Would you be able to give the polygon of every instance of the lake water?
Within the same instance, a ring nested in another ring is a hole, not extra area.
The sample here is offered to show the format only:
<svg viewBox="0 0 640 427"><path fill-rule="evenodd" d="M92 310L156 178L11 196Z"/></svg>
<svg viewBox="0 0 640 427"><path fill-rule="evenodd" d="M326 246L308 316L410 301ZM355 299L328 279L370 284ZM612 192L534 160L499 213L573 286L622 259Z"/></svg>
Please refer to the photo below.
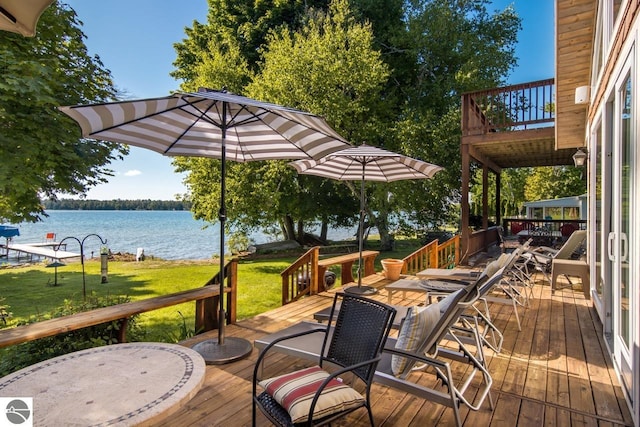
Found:
<svg viewBox="0 0 640 427"><path fill-rule="evenodd" d="M219 253L219 224L213 224L206 228L207 223L193 219L191 211L104 211L52 210L47 212L50 216L38 223L25 223L17 225L21 234L13 239L14 243L32 243L43 242L47 233L55 233L57 242L68 236L75 237L82 241L86 236L94 233L107 240L107 245L112 252L136 253L137 248L144 248L145 254L165 259L175 260L179 259L188 260L208 259ZM84 252L86 257L90 257L92 251L97 257L101 244L96 236L90 236L85 239ZM356 229L342 229L329 232L328 238L332 240L341 240L353 238ZM267 243L277 239L260 233L249 236L253 244ZM79 244L73 239L67 239L67 249L72 252L79 252Z"/></svg>

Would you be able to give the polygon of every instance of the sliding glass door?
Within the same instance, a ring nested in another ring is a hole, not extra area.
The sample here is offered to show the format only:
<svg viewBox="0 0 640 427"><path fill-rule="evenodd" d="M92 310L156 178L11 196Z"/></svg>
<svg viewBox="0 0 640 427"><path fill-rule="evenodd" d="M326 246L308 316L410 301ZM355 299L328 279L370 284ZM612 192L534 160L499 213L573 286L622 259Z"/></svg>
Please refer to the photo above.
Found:
<svg viewBox="0 0 640 427"><path fill-rule="evenodd" d="M637 247L631 238L637 225L637 215L631 215L635 207L634 192L635 162L635 118L633 90L635 85L631 59L630 58L616 82L612 101L613 115L611 191L611 228L608 238L608 256L611 269L612 317L612 332L614 356L618 362L623 382L630 396L633 396L632 351L634 326L633 319L637 319L637 307L630 305L633 295L633 272L631 268L638 268L630 261L637 258L635 252Z"/></svg>

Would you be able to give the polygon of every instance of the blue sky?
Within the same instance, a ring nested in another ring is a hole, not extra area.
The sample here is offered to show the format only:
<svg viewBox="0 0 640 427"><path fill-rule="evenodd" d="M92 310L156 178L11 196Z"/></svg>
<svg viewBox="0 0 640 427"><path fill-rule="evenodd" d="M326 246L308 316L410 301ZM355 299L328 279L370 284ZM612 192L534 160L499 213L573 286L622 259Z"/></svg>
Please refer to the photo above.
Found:
<svg viewBox="0 0 640 427"><path fill-rule="evenodd" d="M112 0L106 1L84 0L62 0L73 8L83 23L83 30L87 37L85 42L90 54L100 56L104 66L111 71L117 87L128 94L131 99L163 96L178 88L179 83L170 76L176 56L173 44L186 38L184 28L192 26L193 21L206 22L207 0ZM114 162L111 166L115 173L108 183L92 188L87 194L88 199L146 199L173 200L175 194L186 192L182 182L183 176L174 172L170 159L148 150L131 147L130 155L122 161ZM554 0L494 0L489 10L502 10L512 3L523 22L517 48L518 66L509 79L509 83L519 83L549 78L554 76Z"/></svg>

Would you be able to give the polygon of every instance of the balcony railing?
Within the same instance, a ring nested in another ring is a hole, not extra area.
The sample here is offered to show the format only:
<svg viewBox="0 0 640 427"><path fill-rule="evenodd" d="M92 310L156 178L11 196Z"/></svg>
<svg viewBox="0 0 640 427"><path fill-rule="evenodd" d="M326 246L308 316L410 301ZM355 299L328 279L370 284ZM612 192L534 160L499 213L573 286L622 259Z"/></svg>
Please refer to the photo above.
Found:
<svg viewBox="0 0 640 427"><path fill-rule="evenodd" d="M503 218L502 223L505 238L517 238L520 244L531 238L532 240L531 244L535 246L543 245L546 246L560 246L569 236L573 231L586 229L587 224L587 220L564 220L542 219Z"/></svg>
<svg viewBox="0 0 640 427"><path fill-rule="evenodd" d="M550 126L554 124L555 118L555 86L554 79L548 79L499 88L466 93L462 95L462 136L486 134L492 132L523 130Z"/></svg>

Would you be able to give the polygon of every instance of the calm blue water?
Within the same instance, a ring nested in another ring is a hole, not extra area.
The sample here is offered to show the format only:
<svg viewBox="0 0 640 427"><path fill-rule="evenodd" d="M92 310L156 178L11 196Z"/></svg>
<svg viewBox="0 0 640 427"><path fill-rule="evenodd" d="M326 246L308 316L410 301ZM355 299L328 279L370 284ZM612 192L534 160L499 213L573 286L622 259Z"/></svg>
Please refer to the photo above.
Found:
<svg viewBox="0 0 640 427"><path fill-rule="evenodd" d="M165 259L182 259L187 260L208 259L219 253L219 223L203 228L208 224L194 219L190 211L77 211L53 210L47 212L50 216L37 224L25 223L17 225L21 234L13 239L13 243L26 243L43 242L47 233L51 232L56 233L57 242L70 235L82 240L88 235L94 233L107 240L107 244L112 252L136 253L137 248L144 248L145 254ZM84 252L86 257L90 257L92 251L98 256L101 244L97 237L91 236L85 239ZM328 238L334 240L351 239L356 231L343 229L330 232ZM276 238L259 233L249 236L252 244L260 244L276 240ZM67 251L79 252L79 245L74 239L68 239Z"/></svg>

